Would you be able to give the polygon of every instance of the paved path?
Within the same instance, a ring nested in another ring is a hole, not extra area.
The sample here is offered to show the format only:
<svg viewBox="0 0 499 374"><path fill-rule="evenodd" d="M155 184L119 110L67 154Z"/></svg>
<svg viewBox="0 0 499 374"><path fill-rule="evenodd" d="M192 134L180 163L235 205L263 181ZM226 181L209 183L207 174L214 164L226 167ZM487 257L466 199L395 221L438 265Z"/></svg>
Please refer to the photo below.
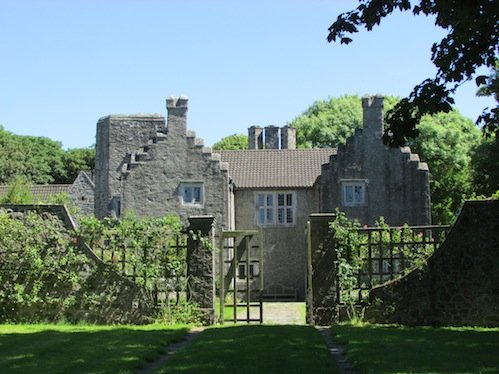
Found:
<svg viewBox="0 0 499 374"><path fill-rule="evenodd" d="M268 324L285 325L305 325L305 318L303 312L305 307L303 302L263 302L263 323Z"/></svg>

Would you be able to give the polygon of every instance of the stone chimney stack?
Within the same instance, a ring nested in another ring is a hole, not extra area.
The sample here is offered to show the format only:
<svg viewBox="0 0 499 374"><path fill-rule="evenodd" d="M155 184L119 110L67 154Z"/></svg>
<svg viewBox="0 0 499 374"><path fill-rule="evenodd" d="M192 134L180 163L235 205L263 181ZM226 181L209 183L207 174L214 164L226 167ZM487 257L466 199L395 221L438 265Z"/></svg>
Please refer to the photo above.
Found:
<svg viewBox="0 0 499 374"><path fill-rule="evenodd" d="M248 130L248 149L263 149L263 129L259 126L251 126Z"/></svg>
<svg viewBox="0 0 499 374"><path fill-rule="evenodd" d="M167 130L170 135L179 136L185 136L187 131L187 118L188 102L188 98L184 96L177 97L171 96L166 99L167 117Z"/></svg>
<svg viewBox="0 0 499 374"><path fill-rule="evenodd" d="M365 96L362 98L363 116L363 133L367 135L369 139L381 139L384 130L383 123L383 118L384 116L383 111L384 101L384 97L380 95L374 96Z"/></svg>
<svg viewBox="0 0 499 374"><path fill-rule="evenodd" d="M279 149L279 128L275 126L271 125L265 127L265 149Z"/></svg>
<svg viewBox="0 0 499 374"><path fill-rule="evenodd" d="M296 149L296 129L288 125L281 127L281 149Z"/></svg>

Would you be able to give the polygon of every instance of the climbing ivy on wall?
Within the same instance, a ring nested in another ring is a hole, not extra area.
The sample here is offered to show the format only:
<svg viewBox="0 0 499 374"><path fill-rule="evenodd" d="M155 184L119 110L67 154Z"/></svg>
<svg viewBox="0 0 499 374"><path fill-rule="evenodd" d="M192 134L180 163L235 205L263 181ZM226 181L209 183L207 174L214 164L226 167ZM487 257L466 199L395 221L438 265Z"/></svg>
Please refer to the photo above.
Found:
<svg viewBox="0 0 499 374"><path fill-rule="evenodd" d="M74 237L64 229L61 222L51 214L45 213L39 214L35 212L23 213L12 213L0 208L0 322L18 322L43 320L45 316L40 310L50 311L56 319L61 318L74 306L76 300L73 290L77 289L80 282L80 275L78 271L87 261L86 257L78 253L74 245Z"/></svg>
<svg viewBox="0 0 499 374"><path fill-rule="evenodd" d="M84 217L80 219L79 235L94 251L103 261L115 267L116 271L126 276L151 291L162 286L166 292L185 290L186 286L186 254L185 241L181 236L182 224L178 216L170 215L159 218L146 217L140 218L133 215L128 215L120 219L106 218L100 221L93 217ZM158 283L158 279L163 279L162 284Z"/></svg>
<svg viewBox="0 0 499 374"><path fill-rule="evenodd" d="M185 291L187 281L185 275L186 264L185 245L175 246L182 227L179 219L173 216L143 219L127 217L120 221L108 219L101 221L91 218L83 218L78 232L68 230L56 215L42 211L33 211L22 213L0 208L0 322L32 322L66 320L75 322L81 320L107 322L119 322L134 321L134 310L122 311L120 305L131 305L131 298L138 294L133 290L135 286L125 278L121 278L116 274L125 272L128 279L139 284L146 298L138 300L148 306L153 300L153 291L158 291L158 283L163 282L163 294ZM168 305L167 311L154 309L160 314L156 317L175 319L180 312L182 319L192 318L194 306L177 299L178 311ZM89 242L97 253L110 266L101 266L78 248L78 236ZM111 308L118 308L117 313L102 312ZM154 318L154 312L144 317Z"/></svg>
<svg viewBox="0 0 499 374"><path fill-rule="evenodd" d="M399 227L389 227L381 216L372 228L363 227L355 220L349 220L343 212L337 210L335 220L329 224L334 241L337 259L338 279L341 302L345 304L350 318L355 320L359 317L356 305L366 300L368 291L372 287L399 276L425 264L428 258L434 251L435 245L430 243L435 240L442 241L445 233L445 228L435 233L423 228L412 228L406 225Z"/></svg>

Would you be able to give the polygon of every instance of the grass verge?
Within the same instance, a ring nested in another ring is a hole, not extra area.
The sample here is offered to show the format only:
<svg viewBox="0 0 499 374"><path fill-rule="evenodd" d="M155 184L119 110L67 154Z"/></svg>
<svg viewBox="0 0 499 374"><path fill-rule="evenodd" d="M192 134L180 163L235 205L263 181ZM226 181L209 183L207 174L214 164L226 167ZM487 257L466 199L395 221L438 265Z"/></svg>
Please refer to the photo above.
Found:
<svg viewBox="0 0 499 374"><path fill-rule="evenodd" d="M166 327L157 325L137 326L81 326L59 325L0 325L0 373L26 373L30 372L63 373L126 373L133 372L148 362L152 361L162 354L166 346L183 338L189 329L184 326L170 326Z"/></svg>
<svg viewBox="0 0 499 374"><path fill-rule="evenodd" d="M228 372L247 373L338 373L336 364L330 355L321 336L312 326L302 326L240 325L228 327L218 327L205 330L193 343L174 355L157 373L224 373Z"/></svg>
<svg viewBox="0 0 499 374"><path fill-rule="evenodd" d="M359 373L499 373L499 329L477 328L449 328L413 327L370 325L358 327L349 325L332 326L333 339L345 346L347 359Z"/></svg>

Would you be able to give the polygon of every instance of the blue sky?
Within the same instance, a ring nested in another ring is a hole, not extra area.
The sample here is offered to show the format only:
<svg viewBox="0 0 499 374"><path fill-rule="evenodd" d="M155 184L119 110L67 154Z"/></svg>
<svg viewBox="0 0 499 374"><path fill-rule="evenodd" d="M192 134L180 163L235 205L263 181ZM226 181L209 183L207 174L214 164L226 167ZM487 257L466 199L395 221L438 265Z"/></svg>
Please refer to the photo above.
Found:
<svg viewBox="0 0 499 374"><path fill-rule="evenodd" d="M430 46L445 35L445 31L434 26L433 19L399 13L386 19L372 32L362 31L354 36L354 42L348 46L327 43L328 28L340 13L356 8L357 0L254 0L250 1L154 0L1 0L0 6L0 123L7 130L17 134L43 136L62 142L64 148L85 147L95 144L95 125L100 116L117 113L166 113L165 100L167 96L184 94L189 97L188 127L209 145L230 134L245 133L250 125L284 125L304 111L316 100L348 94L382 94L404 96L423 79L434 76L436 71L430 60ZM461 87L456 98L456 106L465 116L475 119L485 106L497 105L489 98L476 98L476 86L471 82Z"/></svg>

